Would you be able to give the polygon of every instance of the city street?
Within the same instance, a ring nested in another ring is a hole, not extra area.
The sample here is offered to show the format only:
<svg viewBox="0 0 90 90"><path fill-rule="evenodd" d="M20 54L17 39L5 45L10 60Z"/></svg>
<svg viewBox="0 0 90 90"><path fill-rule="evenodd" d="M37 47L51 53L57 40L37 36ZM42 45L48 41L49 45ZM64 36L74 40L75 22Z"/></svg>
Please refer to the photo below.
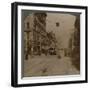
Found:
<svg viewBox="0 0 90 90"><path fill-rule="evenodd" d="M63 57L60 59L56 57L58 56L54 55L50 55L48 56L42 55L44 56L34 56L32 59L30 56L29 60L24 60L24 77L29 76L29 77L32 76L44 76L59 75L72 75L79 74L79 70L78 72L75 67L71 64L71 61L69 57Z"/></svg>

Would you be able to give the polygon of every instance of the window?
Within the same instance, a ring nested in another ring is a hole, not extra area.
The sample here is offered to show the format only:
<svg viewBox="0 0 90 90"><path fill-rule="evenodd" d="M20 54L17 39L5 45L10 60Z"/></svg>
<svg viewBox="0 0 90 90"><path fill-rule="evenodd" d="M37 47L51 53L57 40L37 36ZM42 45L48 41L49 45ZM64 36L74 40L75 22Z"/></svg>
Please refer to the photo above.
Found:
<svg viewBox="0 0 90 90"><path fill-rule="evenodd" d="M27 29L29 29L29 22L27 22Z"/></svg>

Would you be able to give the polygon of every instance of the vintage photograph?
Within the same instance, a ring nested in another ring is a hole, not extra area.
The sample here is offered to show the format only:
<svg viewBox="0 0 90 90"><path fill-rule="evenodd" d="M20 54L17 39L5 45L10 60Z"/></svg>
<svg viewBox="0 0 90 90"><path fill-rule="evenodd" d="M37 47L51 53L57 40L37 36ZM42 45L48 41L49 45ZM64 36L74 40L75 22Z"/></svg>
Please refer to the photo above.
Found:
<svg viewBox="0 0 90 90"><path fill-rule="evenodd" d="M55 4L33 3L23 2L15 2L11 4L11 32L11 59L11 84L13 87L34 86L49 85L77 83L87 83L88 81L88 71L87 50L87 34L88 36L87 29L87 18L88 8L89 7L85 6L63 5Z"/></svg>
<svg viewBox="0 0 90 90"><path fill-rule="evenodd" d="M22 48L22 77L31 77L48 76L73 75L79 75L80 73L80 13L62 12L50 12L36 11L26 10L22 10Z"/></svg>

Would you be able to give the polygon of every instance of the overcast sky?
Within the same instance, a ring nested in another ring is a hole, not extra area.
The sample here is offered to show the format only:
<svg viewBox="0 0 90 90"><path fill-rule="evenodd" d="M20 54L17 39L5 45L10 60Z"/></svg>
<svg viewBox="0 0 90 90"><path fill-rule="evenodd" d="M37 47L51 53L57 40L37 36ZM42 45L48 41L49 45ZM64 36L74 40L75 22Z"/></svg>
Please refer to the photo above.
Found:
<svg viewBox="0 0 90 90"><path fill-rule="evenodd" d="M68 42L70 38L70 36L74 29L74 25L76 17L74 15L59 13L47 13L46 21L47 25L46 23L46 28L47 32L53 31L55 34L57 40L59 44L58 45L66 48L68 46ZM59 27L56 27L56 22L59 22L60 26L59 24Z"/></svg>

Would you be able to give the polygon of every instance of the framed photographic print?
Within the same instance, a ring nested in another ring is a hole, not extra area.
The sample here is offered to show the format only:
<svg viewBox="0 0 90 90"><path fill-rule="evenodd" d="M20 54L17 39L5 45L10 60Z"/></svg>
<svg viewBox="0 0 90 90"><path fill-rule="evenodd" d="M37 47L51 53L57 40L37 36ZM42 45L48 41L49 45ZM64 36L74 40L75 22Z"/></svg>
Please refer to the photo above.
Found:
<svg viewBox="0 0 90 90"><path fill-rule="evenodd" d="M11 40L12 46L11 76L11 85L15 87L26 86L30 86L49 85L61 84L80 83L86 83L87 81L87 7L85 6L61 5L51 4L31 3L17 2L13 2L15 3L12 3L12 31L11 30L12 34Z"/></svg>

